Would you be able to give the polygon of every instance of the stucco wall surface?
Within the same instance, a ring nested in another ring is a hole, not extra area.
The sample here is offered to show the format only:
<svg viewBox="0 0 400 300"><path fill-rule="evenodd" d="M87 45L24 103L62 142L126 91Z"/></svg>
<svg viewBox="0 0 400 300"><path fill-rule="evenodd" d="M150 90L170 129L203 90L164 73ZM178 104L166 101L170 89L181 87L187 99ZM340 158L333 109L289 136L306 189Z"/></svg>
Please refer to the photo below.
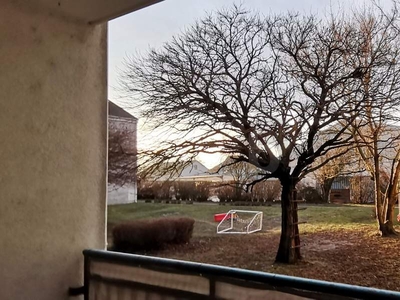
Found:
<svg viewBox="0 0 400 300"><path fill-rule="evenodd" d="M32 13L24 8L15 6L13 1L1 1L0 7L0 228L0 299L38 299L42 300L69 299L67 292L68 287L82 285L83 261L81 251L85 248L105 248L106 180L107 103L106 80L106 25L91 26L53 17L45 12Z"/></svg>

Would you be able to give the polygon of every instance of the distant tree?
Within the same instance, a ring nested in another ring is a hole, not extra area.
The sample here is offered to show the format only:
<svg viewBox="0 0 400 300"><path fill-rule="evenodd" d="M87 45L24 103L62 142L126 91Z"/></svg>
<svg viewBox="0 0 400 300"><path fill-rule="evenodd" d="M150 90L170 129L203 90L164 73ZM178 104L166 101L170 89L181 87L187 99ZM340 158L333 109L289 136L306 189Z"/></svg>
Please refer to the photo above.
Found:
<svg viewBox="0 0 400 300"><path fill-rule="evenodd" d="M358 204L372 203L374 200L374 182L372 181L370 176L357 175L350 177L350 190L351 194L350 195L350 199L352 203L360 203Z"/></svg>
<svg viewBox="0 0 400 300"><path fill-rule="evenodd" d="M224 161L220 167L220 171L221 171L228 176L232 176L232 182L234 186L235 190L235 199L240 200L242 193L247 190L246 187L247 184L252 182L257 179L258 175L262 170L258 170L255 166L247 162L243 161L238 161L234 158L229 158Z"/></svg>
<svg viewBox="0 0 400 300"><path fill-rule="evenodd" d="M270 179L272 180L266 180L255 185L251 191L253 199L257 201L264 202L271 202L280 198L281 189L281 185L278 180Z"/></svg>
<svg viewBox="0 0 400 300"><path fill-rule="evenodd" d="M136 144L132 144L132 132L125 126L118 123L109 123L108 148L108 182L115 185L120 186L131 183L136 182L137 166L137 153Z"/></svg>
<svg viewBox="0 0 400 300"><path fill-rule="evenodd" d="M346 170L349 170L349 162L352 163L351 158L349 154L348 149L336 149L331 151L323 157L316 159L315 164L320 166L313 173L313 177L314 177L321 191L322 202L329 202L329 198L332 185L335 179L339 176L344 174Z"/></svg>
<svg viewBox="0 0 400 300"><path fill-rule="evenodd" d="M353 121L352 133L357 147L358 153L375 184L375 207L378 230L382 236L398 235L393 226L394 211L399 192L400 166L400 127L398 126L400 119L400 38L397 23L398 16L397 11L385 15L377 14L372 11L365 11L356 21L355 26L358 26L363 34L362 40L363 46L358 65L362 67L364 73L361 90L365 103L360 116Z"/></svg>
<svg viewBox="0 0 400 300"><path fill-rule="evenodd" d="M343 134L355 119L364 102L360 89L367 66L354 66L362 50L362 32L353 26L351 21L333 17L323 23L312 16L303 17L291 14L263 19L238 7L208 15L160 49L150 51L146 57L128 60L121 82L149 127L171 133L171 138L159 136L157 147L143 151L143 164L151 173L168 160L176 167L182 162L194 159L201 152L227 154L237 161L250 163L263 171L258 179L250 183L249 187L268 178L278 178L282 186L281 195L282 223L281 234L276 262L292 263L301 258L297 208L296 184L311 170L311 166L318 157L322 157L334 149L347 145L352 138ZM339 122L345 126L318 144L321 133ZM313 171L320 166L314 164Z"/></svg>

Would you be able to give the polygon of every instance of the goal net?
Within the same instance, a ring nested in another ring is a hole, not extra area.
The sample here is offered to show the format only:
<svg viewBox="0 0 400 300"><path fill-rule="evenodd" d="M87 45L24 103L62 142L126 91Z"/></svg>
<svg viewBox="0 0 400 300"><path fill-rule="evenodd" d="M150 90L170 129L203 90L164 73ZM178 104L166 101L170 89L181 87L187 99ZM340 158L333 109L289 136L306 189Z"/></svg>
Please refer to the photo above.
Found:
<svg viewBox="0 0 400 300"><path fill-rule="evenodd" d="M224 217L220 222L217 227L217 233L242 234L248 234L256 232L262 230L262 223L263 213L259 211L232 210L230 210Z"/></svg>

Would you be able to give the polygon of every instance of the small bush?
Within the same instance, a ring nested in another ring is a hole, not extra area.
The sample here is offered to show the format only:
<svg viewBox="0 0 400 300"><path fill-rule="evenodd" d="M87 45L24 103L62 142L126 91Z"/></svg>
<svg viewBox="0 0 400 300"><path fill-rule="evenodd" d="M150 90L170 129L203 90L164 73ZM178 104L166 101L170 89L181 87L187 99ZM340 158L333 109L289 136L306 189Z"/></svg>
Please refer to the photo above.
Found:
<svg viewBox="0 0 400 300"><path fill-rule="evenodd" d="M120 224L114 227L112 232L113 240L113 250L123 252L131 252L157 250L169 244L181 244L189 242L193 232L194 224L194 219L188 218L159 218L161 219L130 221L130 222Z"/></svg>
<svg viewBox="0 0 400 300"><path fill-rule="evenodd" d="M297 195L298 199L303 199L307 201L305 202L312 203L322 203L324 202L323 199L316 189L314 187L306 186L299 189Z"/></svg>

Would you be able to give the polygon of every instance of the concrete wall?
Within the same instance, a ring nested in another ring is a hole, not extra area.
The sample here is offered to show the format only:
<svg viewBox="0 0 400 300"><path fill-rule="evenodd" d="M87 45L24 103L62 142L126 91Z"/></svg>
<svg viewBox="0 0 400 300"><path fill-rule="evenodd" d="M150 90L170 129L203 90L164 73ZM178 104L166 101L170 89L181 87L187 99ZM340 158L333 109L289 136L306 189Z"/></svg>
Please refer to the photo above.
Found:
<svg viewBox="0 0 400 300"><path fill-rule="evenodd" d="M87 248L105 248L107 100L106 81L106 25L93 26L71 23L67 20L58 19L43 11L33 12L21 7L17 7L14 1L1 1L0 6L0 226L0 299L38 299L43 300L68 299L67 292L68 287L82 285L82 249Z"/></svg>

